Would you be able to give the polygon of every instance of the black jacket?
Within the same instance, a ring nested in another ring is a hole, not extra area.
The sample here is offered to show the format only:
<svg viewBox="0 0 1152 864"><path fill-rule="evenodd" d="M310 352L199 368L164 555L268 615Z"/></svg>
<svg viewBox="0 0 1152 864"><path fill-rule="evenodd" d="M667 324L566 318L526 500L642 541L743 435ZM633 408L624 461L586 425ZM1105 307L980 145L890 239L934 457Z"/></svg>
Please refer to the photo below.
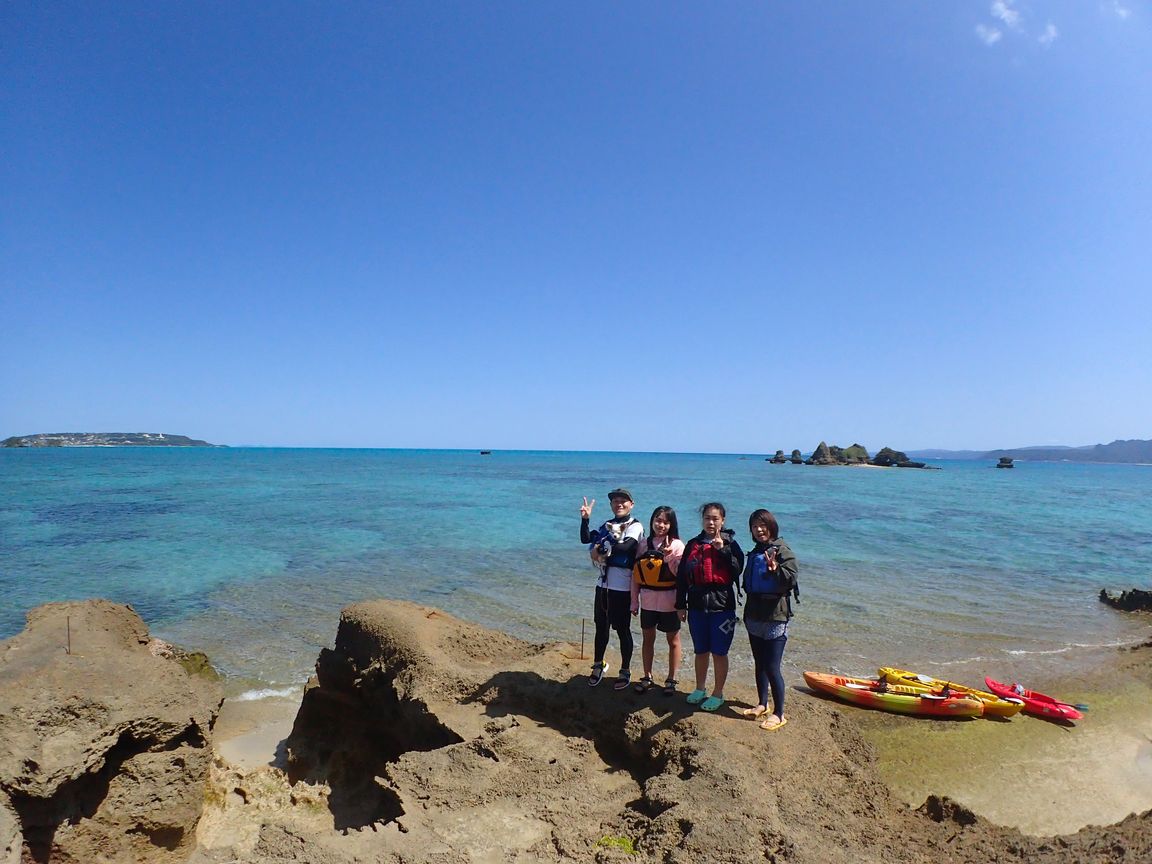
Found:
<svg viewBox="0 0 1152 864"><path fill-rule="evenodd" d="M687 542L677 573L677 592L676 609L708 611L733 611L736 607L735 585L744 568L744 554L734 537L734 531L725 529L720 532L725 544L718 550L719 566L725 571L730 583L726 585L696 585L694 579L697 560L692 557L693 550L710 540L702 533Z"/></svg>

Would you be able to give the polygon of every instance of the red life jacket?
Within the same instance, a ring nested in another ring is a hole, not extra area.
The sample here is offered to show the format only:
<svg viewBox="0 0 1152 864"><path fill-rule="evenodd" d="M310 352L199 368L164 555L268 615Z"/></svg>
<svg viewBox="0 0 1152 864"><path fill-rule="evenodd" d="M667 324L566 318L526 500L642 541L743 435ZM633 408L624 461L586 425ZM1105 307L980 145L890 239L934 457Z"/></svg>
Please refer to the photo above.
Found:
<svg viewBox="0 0 1152 864"><path fill-rule="evenodd" d="M709 543L695 543L687 558L691 583L695 585L708 585L720 587L731 585L733 581L733 575L720 556L719 552Z"/></svg>

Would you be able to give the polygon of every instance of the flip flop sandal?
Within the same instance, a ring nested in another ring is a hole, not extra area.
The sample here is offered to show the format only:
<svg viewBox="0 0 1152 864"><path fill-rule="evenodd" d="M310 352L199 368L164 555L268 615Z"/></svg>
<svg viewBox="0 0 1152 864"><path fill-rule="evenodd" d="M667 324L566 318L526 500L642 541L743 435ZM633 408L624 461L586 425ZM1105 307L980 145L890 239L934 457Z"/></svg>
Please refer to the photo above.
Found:
<svg viewBox="0 0 1152 864"><path fill-rule="evenodd" d="M760 728L766 731L775 731L787 724L787 719L785 718L780 719L779 722L773 723L770 717L768 720L766 720L759 724Z"/></svg>
<svg viewBox="0 0 1152 864"><path fill-rule="evenodd" d="M725 704L725 700L721 697L711 696L702 702L700 705L701 710L709 712L714 712Z"/></svg>
<svg viewBox="0 0 1152 864"><path fill-rule="evenodd" d="M705 700L707 694L702 690L697 689L690 692L686 698L687 703L694 705L699 704Z"/></svg>
<svg viewBox="0 0 1152 864"><path fill-rule="evenodd" d="M746 708L741 713L745 718L756 719L767 713L767 707L763 706L756 706L754 707Z"/></svg>
<svg viewBox="0 0 1152 864"><path fill-rule="evenodd" d="M678 682L674 679L667 679L664 684L662 692L664 696L673 696L677 691L677 686Z"/></svg>
<svg viewBox="0 0 1152 864"><path fill-rule="evenodd" d="M653 680L648 676L644 676L634 684L634 690L638 693L643 694L647 692L655 685Z"/></svg>

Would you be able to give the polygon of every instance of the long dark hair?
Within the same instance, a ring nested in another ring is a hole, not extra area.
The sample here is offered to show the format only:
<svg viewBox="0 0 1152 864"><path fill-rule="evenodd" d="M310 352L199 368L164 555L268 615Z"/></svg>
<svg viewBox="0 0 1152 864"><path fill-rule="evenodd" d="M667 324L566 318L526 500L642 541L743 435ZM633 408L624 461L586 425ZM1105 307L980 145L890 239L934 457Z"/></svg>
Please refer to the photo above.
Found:
<svg viewBox="0 0 1152 864"><path fill-rule="evenodd" d="M755 523L760 522L769 527L770 540L776 540L779 536L779 530L778 523L774 515L769 511L765 509L757 509L749 516L749 528L750 531Z"/></svg>
<svg viewBox="0 0 1152 864"><path fill-rule="evenodd" d="M670 525L668 535L669 539L679 539L677 515L674 510L668 506L658 506L654 510L650 519L649 528L650 536L654 535L654 531L653 524L656 517L661 516L666 518Z"/></svg>

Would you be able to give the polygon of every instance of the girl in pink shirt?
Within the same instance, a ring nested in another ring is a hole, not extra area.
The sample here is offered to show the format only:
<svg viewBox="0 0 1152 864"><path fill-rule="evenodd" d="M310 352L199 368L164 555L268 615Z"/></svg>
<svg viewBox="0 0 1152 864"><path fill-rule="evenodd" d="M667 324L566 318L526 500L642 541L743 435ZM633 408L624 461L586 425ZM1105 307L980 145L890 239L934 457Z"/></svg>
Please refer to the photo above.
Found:
<svg viewBox="0 0 1152 864"><path fill-rule="evenodd" d="M642 649L643 677L633 686L638 693L645 693L655 685L652 676L656 630L666 633L669 650L669 671L663 690L664 696L676 693L677 682L676 678L681 658L680 619L675 607L676 597L676 573L685 545L679 538L676 513L671 507L660 506L653 511L650 521L650 531L647 540L640 543L637 549L631 593L631 614L639 614L642 633Z"/></svg>

